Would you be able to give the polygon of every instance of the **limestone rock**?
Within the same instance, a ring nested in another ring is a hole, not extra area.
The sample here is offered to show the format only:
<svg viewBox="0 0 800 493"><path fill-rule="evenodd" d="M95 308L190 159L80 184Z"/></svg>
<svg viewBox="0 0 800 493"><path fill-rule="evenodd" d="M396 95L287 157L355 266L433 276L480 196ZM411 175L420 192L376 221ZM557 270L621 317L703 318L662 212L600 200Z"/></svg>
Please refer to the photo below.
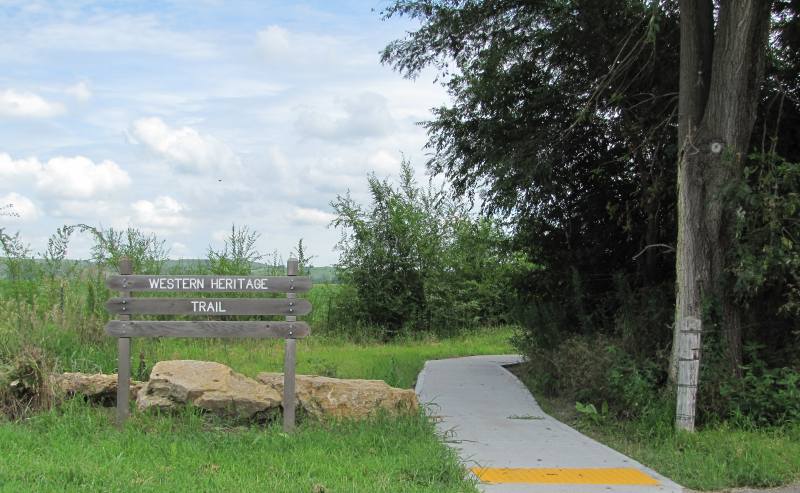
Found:
<svg viewBox="0 0 800 493"><path fill-rule="evenodd" d="M150 379L139 392L137 402L138 409L143 410L154 408L165 410L178 408L188 404L225 416L248 418L278 412L281 398L280 394L272 389L232 370L227 366L219 363L188 360L161 361L152 368Z"/></svg>
<svg viewBox="0 0 800 493"><path fill-rule="evenodd" d="M89 401L107 405L113 405L116 403L117 381L117 374L92 374L77 372L69 372L65 373L53 375L51 381L53 389L59 394L70 397L77 395L84 395ZM138 381L132 380L130 384L131 392L131 397L134 399L140 389L144 384Z"/></svg>
<svg viewBox="0 0 800 493"><path fill-rule="evenodd" d="M411 413L416 411L419 407L415 391L408 389L400 389L391 387L382 380L362 380L340 379L318 376L296 375L296 401L308 415L320 419L328 417L339 418L362 419L380 410L393 414ZM261 373L255 378L282 396L283 392L283 373Z"/></svg>

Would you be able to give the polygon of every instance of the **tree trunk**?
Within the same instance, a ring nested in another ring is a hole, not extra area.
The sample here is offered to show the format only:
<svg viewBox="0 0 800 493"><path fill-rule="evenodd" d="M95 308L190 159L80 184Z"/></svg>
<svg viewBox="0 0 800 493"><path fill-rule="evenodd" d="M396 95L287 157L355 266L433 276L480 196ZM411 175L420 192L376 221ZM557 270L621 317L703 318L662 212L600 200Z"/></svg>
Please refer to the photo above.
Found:
<svg viewBox="0 0 800 493"><path fill-rule="evenodd" d="M720 0L716 34L713 30L713 6L711 0L681 0L681 54L679 110L679 134L681 149L678 166L678 233L676 270L677 280L676 316L671 373L674 379L681 342L678 329L683 318L693 317L703 320L706 303L716 302L721 309L723 342L726 348L726 358L735 372L741 364L741 317L726 281L726 256L732 243L729 215L723 194L726 186L741 175L752 130L755 122L759 93L763 78L765 57L768 38L771 0Z"/></svg>
<svg viewBox="0 0 800 493"><path fill-rule="evenodd" d="M694 151L692 140L704 113L710 84L714 33L712 0L680 0L680 28L679 121L678 135L680 147L677 177L678 198L677 203L676 288L676 307L670 375L672 380L676 380L680 338L680 322L689 316L702 321L702 294L710 276L709 268L703 260L707 257L708 247L702 230L703 204L703 189L701 169L687 165L683 156Z"/></svg>

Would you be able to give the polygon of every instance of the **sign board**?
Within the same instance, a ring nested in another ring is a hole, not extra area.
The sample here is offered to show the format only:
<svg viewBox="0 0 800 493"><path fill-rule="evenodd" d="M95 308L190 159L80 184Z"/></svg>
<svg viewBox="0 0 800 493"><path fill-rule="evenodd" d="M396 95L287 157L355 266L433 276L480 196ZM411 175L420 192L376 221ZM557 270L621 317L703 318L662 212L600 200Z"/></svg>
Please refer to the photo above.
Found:
<svg viewBox="0 0 800 493"><path fill-rule="evenodd" d="M105 305L108 311L115 314L146 314L169 315L203 315L207 316L254 315L307 315L311 310L311 303L306 299L244 298L193 298L189 299L167 298L127 298L112 298Z"/></svg>
<svg viewBox="0 0 800 493"><path fill-rule="evenodd" d="M113 290L136 291L208 292L307 292L311 287L311 278L303 276L214 276L206 275L190 276L184 275L174 276L152 275L114 275L106 279L106 286Z"/></svg>
<svg viewBox="0 0 800 493"><path fill-rule="evenodd" d="M218 321L129 321L113 320L106 325L107 334L117 337L178 337L201 338L205 337L224 338L274 338L293 339L306 337L310 330L308 325L304 322L285 321L277 322L243 321L226 322Z"/></svg>
<svg viewBox="0 0 800 493"><path fill-rule="evenodd" d="M106 286L119 292L119 297L110 299L106 304L108 311L117 315L117 320L109 321L105 328L108 335L118 338L119 361L117 399L117 420L120 427L125 421L129 412L130 358L130 337L285 338L284 379L284 431L292 431L295 423L295 397L296 339L307 337L311 331L307 323L296 320L296 316L308 314L312 307L308 300L296 298L296 293L308 291L312 285L310 277L297 276L298 264L297 259L289 259L286 276L134 275L129 260L123 259L120 264L120 274L106 278ZM184 298L134 298L132 293L137 291L198 293L209 292L285 293L287 298L210 298L195 296ZM173 321L130 320L131 316L141 314L195 316L207 319L192 321ZM206 320L211 317L246 316L251 315L284 315L285 321L256 321Z"/></svg>

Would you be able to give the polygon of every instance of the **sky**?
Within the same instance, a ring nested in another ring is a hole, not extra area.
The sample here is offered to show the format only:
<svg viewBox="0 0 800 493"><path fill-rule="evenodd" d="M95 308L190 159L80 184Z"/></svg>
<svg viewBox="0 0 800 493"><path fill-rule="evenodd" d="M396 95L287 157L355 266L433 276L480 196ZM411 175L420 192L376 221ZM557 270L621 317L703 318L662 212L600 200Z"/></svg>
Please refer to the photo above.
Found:
<svg viewBox="0 0 800 493"><path fill-rule="evenodd" d="M234 223L262 233L256 247L268 255L277 250L285 259L301 237L316 265L334 265L341 231L329 226L333 213L330 203L349 190L355 199L365 204L368 172L384 178L397 176L403 156L412 163L424 181L426 133L417 123L431 118L430 109L447 103L447 94L428 72L411 81L379 63L381 49L416 26L408 19L381 20L379 13L389 1L334 1L304 2L181 0L153 2L35 1L0 0L0 204L12 204L18 217L0 216L0 226L11 232L19 231L34 253L44 251L48 237L61 225L82 223L105 228L134 227L162 238L172 258L204 258L210 246L219 249ZM87 258L92 238L78 233L70 243L69 258Z"/></svg>

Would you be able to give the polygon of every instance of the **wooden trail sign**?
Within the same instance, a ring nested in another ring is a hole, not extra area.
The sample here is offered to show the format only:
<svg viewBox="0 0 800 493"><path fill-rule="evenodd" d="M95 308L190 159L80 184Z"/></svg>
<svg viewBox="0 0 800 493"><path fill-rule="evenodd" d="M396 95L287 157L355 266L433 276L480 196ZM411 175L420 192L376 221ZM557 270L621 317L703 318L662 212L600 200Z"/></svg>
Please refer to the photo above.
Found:
<svg viewBox="0 0 800 493"><path fill-rule="evenodd" d="M122 427L128 416L131 362L130 357L130 342L132 337L285 338L283 416L284 431L292 431L295 426L295 397L296 339L308 336L310 332L308 324L296 320L296 316L308 314L312 309L310 301L296 298L296 293L308 291L311 287L311 278L297 276L298 260L290 258L287 264L287 276L194 276L188 275L166 276L133 275L130 260L122 259L120 263L120 275L112 275L105 281L108 287L119 291L119 297L110 299L106 304L107 310L117 315L117 320L109 321L105 328L110 336L117 337L119 358L117 400L117 424ZM172 291L192 293L203 292L286 292L286 299L266 298L210 298L192 297L184 299L174 298L133 298L133 291ZM129 320L135 314L201 316L262 315L285 315L285 321L157 321Z"/></svg>
<svg viewBox="0 0 800 493"><path fill-rule="evenodd" d="M202 298L188 299L166 298L112 298L106 303L106 307L109 312L116 314L142 314L202 316L239 315L307 315L311 310L311 303L306 299L234 298Z"/></svg>
<svg viewBox="0 0 800 493"><path fill-rule="evenodd" d="M173 276L159 275L114 275L106 279L106 286L113 290L137 291L200 292L306 292L312 287L311 278L304 276L245 276L177 275Z"/></svg>
<svg viewBox="0 0 800 493"><path fill-rule="evenodd" d="M110 335L117 337L164 337L215 338L304 338L311 332L309 326L304 322L219 321L124 321L116 320L109 322L106 326L106 332Z"/></svg>

